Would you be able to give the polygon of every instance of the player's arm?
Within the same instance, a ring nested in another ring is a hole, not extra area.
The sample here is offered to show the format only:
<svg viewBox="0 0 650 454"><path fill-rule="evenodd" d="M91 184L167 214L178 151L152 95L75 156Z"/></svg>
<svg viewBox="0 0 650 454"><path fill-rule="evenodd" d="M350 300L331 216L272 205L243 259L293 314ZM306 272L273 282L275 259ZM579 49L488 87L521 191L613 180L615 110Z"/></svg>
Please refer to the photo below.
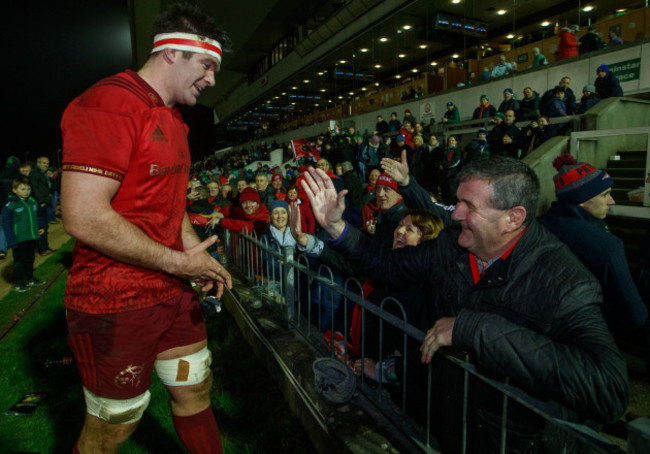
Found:
<svg viewBox="0 0 650 454"><path fill-rule="evenodd" d="M187 213L185 213L182 225L181 235L183 243L184 250L188 250L202 242L195 231Z"/></svg>
<svg viewBox="0 0 650 454"><path fill-rule="evenodd" d="M136 226L128 221L113 209L110 202L120 187L120 182L106 177L78 172L66 171L62 175L61 194L64 229L72 236L101 253L114 259L133 265L155 270L160 270L187 280L204 281L218 280L231 287L231 277L218 262L204 252L217 239L212 237L183 251L174 250L152 239ZM186 234L183 239L185 245Z"/></svg>

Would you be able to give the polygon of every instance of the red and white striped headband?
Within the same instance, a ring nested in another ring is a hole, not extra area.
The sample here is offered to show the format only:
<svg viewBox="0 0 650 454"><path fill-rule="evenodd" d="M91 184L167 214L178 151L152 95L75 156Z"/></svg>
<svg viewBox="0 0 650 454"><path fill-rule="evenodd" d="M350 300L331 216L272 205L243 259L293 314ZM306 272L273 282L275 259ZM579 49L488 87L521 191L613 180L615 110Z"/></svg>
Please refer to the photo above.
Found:
<svg viewBox="0 0 650 454"><path fill-rule="evenodd" d="M182 33L167 33L155 35L154 38L152 53L158 52L164 49L174 49L183 51L187 51L209 55L217 59L219 63L221 62L222 50L219 42L215 40L197 35L188 33Z"/></svg>

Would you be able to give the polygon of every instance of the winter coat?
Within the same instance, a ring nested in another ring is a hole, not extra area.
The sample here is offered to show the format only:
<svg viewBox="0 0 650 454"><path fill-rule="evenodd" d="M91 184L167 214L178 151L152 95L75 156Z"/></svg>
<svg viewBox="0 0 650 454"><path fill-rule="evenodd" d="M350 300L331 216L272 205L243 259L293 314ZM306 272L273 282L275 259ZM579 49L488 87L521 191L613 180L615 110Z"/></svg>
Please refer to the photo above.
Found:
<svg viewBox="0 0 650 454"><path fill-rule="evenodd" d="M578 51L579 43L571 32L566 30L561 30L559 34L560 40L558 44L558 61L578 56Z"/></svg>
<svg viewBox="0 0 650 454"><path fill-rule="evenodd" d="M478 283L474 284L468 251L458 245L459 228L445 228L437 239L414 247L395 250L373 248L356 229L350 229L334 242L338 251L355 262L361 271L389 285L405 285L429 280L433 281L432 303L442 315L455 317L450 351L462 356L467 355L478 371L500 381L508 376L511 384L543 400L551 401L550 405L564 418L578 420L590 419L602 423L614 421L624 413L628 402L628 385L625 361L618 350L601 315L602 298L597 282L567 247L534 220L507 258L498 260L484 272ZM435 419L431 425L442 448L454 449L461 445L463 369L435 355L431 364L435 385L432 406ZM498 452L501 414L503 401L500 394L470 377L469 424L469 452ZM508 447L512 449L520 444L529 447L542 445L544 423L536 415L514 403L508 410L509 435L518 432L517 437L508 436ZM548 452L560 452L549 447Z"/></svg>
<svg viewBox="0 0 650 454"><path fill-rule="evenodd" d="M479 105L474 111L472 119L477 119L490 118L496 116L496 110L493 106L488 103L487 105L483 106Z"/></svg>
<svg viewBox="0 0 650 454"><path fill-rule="evenodd" d="M539 222L566 244L601 284L603 291L603 314L607 323L614 332L624 332L644 326L648 317L648 312L632 278L626 257L623 242L609 231L605 223L595 222L591 214L576 204L554 201L546 214L539 218Z"/></svg>
<svg viewBox="0 0 650 454"><path fill-rule="evenodd" d="M596 78L594 84L599 98L603 99L611 97L619 97L623 96L623 91L621 87L618 79L609 71L606 76L602 78Z"/></svg>
<svg viewBox="0 0 650 454"><path fill-rule="evenodd" d="M519 101L520 109L518 120L536 120L539 116L539 112L540 94L533 90L533 95L529 98L524 98Z"/></svg>
<svg viewBox="0 0 650 454"><path fill-rule="evenodd" d="M2 226L4 230L8 247L14 249L18 247L19 243L39 239L39 225L37 217L38 204L31 196L27 199L23 199L15 195L8 197L6 204L2 207Z"/></svg>
<svg viewBox="0 0 650 454"><path fill-rule="evenodd" d="M578 113L584 113L590 109L597 104L600 100L600 98L595 93L590 96L584 96L581 98L580 107L578 111Z"/></svg>

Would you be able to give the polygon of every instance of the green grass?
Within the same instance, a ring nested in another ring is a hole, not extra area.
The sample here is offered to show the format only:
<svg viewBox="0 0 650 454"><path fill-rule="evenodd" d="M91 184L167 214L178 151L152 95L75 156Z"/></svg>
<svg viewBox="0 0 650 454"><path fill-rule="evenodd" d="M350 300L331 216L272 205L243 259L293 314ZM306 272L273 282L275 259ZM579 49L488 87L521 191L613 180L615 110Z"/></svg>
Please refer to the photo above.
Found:
<svg viewBox="0 0 650 454"><path fill-rule="evenodd" d="M74 365L44 367L47 358L57 359L70 355L66 340L67 331L63 303L66 271L58 277L41 297L0 342L0 417L0 452L28 452L51 453L70 452L82 426L85 410L79 379ZM210 348L213 354L214 383L211 398L225 451L231 453L315 452L313 447L302 427L293 415L279 390L242 336L232 316L226 310L206 321ZM151 390L152 400L135 434L122 448L121 452L127 454L184 452L173 429L166 390L154 374ZM32 415L12 416L3 413L25 394L38 391L48 392L49 396ZM69 261L70 243L37 269L36 276L40 279L53 279ZM0 303L4 309L0 321L11 321L16 311L28 305L38 293L33 291L24 294L10 293Z"/></svg>

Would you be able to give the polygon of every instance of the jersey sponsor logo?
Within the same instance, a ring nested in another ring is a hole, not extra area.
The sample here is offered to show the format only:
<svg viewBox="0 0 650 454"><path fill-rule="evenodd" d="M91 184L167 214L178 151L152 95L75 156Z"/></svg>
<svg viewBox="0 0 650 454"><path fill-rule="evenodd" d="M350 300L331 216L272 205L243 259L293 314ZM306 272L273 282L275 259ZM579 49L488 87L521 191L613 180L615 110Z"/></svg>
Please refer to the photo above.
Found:
<svg viewBox="0 0 650 454"><path fill-rule="evenodd" d="M168 141L159 125L157 126L156 127L152 135L152 141L157 142L166 142Z"/></svg>
<svg viewBox="0 0 650 454"><path fill-rule="evenodd" d="M190 166L186 164L179 164L168 166L161 166L157 164L151 164L149 174L151 176L160 176L178 174L183 173L190 174Z"/></svg>
<svg viewBox="0 0 650 454"><path fill-rule="evenodd" d="M108 177L119 181L123 181L124 175L123 175L114 171L91 166L82 164L68 163L70 164L64 164L61 168L65 171L74 171L86 173L96 174L102 176Z"/></svg>

